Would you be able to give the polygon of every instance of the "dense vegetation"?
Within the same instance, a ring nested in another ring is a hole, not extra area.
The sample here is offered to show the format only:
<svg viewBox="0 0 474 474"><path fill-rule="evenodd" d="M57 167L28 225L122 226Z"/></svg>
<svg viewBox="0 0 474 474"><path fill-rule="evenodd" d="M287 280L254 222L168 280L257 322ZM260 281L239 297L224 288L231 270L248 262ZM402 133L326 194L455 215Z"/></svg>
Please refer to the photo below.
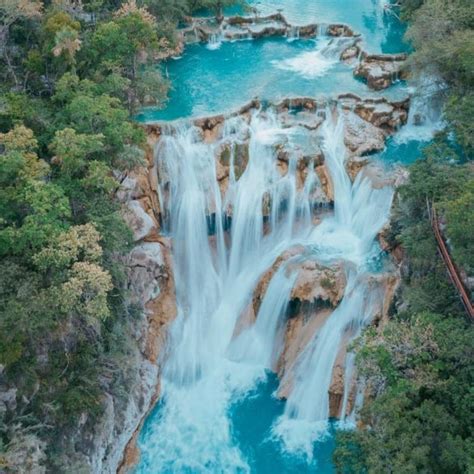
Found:
<svg viewBox="0 0 474 474"><path fill-rule="evenodd" d="M474 363L474 329L472 322L468 321L439 256L428 216L427 203L432 203L441 217L452 256L465 277L474 275L474 170L472 161L474 148L472 121L474 105L474 5L470 0L406 0L402 3L402 17L410 21L407 35L416 49L410 60L413 72L425 76L434 73L445 85L447 130L425 149L422 157L411 167L409 181L400 188L395 205L391 238L392 244L403 248L405 260L402 269L402 283L390 321L382 329L369 329L357 343L359 372L367 379L368 390L361 416L362 429L355 432L340 432L335 458L338 471L346 473L465 473L474 470Z"/></svg>
<svg viewBox="0 0 474 474"><path fill-rule="evenodd" d="M128 378L137 375L129 373L127 361L131 351L130 328L136 310L128 305L125 290L125 270L120 258L131 246L131 234L121 217L120 209L114 198L119 174L143 162L145 133L130 120L130 115L142 104L160 104L165 99L168 85L154 65L174 47L176 24L196 8L211 7L217 14L228 1L202 0L148 0L140 7L132 0L125 3L112 0L70 1L0 0L0 383L0 470L21 468L34 473L40 463L52 471L80 472L80 466L75 465L73 440L67 433L80 427L84 432L92 427L101 413L104 393L125 394Z"/></svg>

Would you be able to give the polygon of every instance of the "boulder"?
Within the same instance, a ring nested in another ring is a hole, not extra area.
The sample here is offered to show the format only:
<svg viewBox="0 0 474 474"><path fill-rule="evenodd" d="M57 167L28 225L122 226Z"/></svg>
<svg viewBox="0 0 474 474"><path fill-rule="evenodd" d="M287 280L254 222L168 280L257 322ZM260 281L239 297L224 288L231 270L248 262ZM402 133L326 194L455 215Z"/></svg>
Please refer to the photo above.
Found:
<svg viewBox="0 0 474 474"><path fill-rule="evenodd" d="M354 45L347 48L343 51L342 52L340 56L340 60L349 63L353 61L358 57L360 53L360 49L358 45Z"/></svg>
<svg viewBox="0 0 474 474"><path fill-rule="evenodd" d="M389 133L393 133L400 128L401 125L405 124L408 118L408 105L406 102L398 103L392 103L384 99L366 99L368 100L358 102L355 106L354 112L362 118L377 127L383 129Z"/></svg>
<svg viewBox="0 0 474 474"><path fill-rule="evenodd" d="M132 231L133 235L134 241L140 241L153 234L157 233L158 229L158 225L155 218L146 213L139 200L131 200L127 205L122 214L125 221Z"/></svg>
<svg viewBox="0 0 474 474"><path fill-rule="evenodd" d="M344 142L349 152L349 156L361 156L384 150L385 145L385 133L379 128L374 125L370 122L363 119L358 115L352 112L346 112L345 115Z"/></svg>
<svg viewBox="0 0 474 474"><path fill-rule="evenodd" d="M347 25L343 24L331 24L327 26L326 33L328 36L343 37L351 37L356 36L355 32Z"/></svg>
<svg viewBox="0 0 474 474"><path fill-rule="evenodd" d="M287 271L297 271L298 275L295 284L291 293L291 299L311 304L322 303L335 307L343 297L346 283L345 273L342 264L338 263L330 267L321 264L314 260L309 259L299 263L290 264Z"/></svg>
<svg viewBox="0 0 474 474"><path fill-rule="evenodd" d="M168 277L168 271L164 257L161 243L155 242L145 242L135 247L129 255L127 264L128 268L128 283L131 294L131 301L145 305L149 302L158 297L160 293L160 282Z"/></svg>
<svg viewBox="0 0 474 474"><path fill-rule="evenodd" d="M363 79L367 82L368 87L375 90L381 90L387 88L392 85L393 82L404 77L403 69L407 56L404 54L387 54L381 55L365 55L354 71L354 75Z"/></svg>

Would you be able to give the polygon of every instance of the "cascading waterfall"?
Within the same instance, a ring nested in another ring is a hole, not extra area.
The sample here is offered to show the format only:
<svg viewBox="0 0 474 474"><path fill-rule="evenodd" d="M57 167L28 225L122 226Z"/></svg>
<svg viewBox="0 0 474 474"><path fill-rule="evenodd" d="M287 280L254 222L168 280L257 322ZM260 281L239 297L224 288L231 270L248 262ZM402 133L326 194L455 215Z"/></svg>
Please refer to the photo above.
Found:
<svg viewBox="0 0 474 474"><path fill-rule="evenodd" d="M388 218L392 199L391 188L373 189L369 180L359 174L353 186L344 168L345 152L343 141L343 119L340 114L336 120L329 118L323 126L325 156L333 179L335 196L335 216L327 219L313 231L311 238L320 249L319 253L326 260L343 258L351 263L347 266L348 282L343 300L323 326L314 336L296 361L293 388L287 401L284 413L274 426L274 434L283 441L285 448L291 452L302 452L311 459L314 441L325 436L328 432L329 404L328 394L332 376L332 369L344 337L354 338L376 313L382 297L377 288L372 289L368 283L368 259L374 246L374 238Z"/></svg>
<svg viewBox="0 0 474 474"><path fill-rule="evenodd" d="M317 40L315 50L302 53L294 57L279 61L273 61L272 64L276 67L283 70L294 72L307 79L313 79L324 75L339 62L342 51L355 41L353 38L326 38L324 37Z"/></svg>
<svg viewBox="0 0 474 474"><path fill-rule="evenodd" d="M221 47L223 39L223 36L221 30L220 32L220 29L218 33L214 33L210 35L207 45L206 44L207 49L212 50L217 50Z"/></svg>
<svg viewBox="0 0 474 474"><path fill-rule="evenodd" d="M241 333L233 342L228 353L232 359L241 362L247 361L259 365L263 364L265 368L272 369L278 360L283 344L283 334L286 312L290 298L290 294L297 276L296 271L287 276L287 265L283 265L272 279L266 292L255 322L251 327Z"/></svg>
<svg viewBox="0 0 474 474"><path fill-rule="evenodd" d="M443 115L443 111L444 103L446 98L444 94L446 86L439 78L429 76L420 79L420 83L417 87L412 89L414 92L411 102L407 124L395 135L394 139L396 143L400 144L407 143L411 141L430 141L436 133L444 129L446 125Z"/></svg>
<svg viewBox="0 0 474 474"><path fill-rule="evenodd" d="M260 278L283 252L297 244L303 245L322 261L348 260L348 283L343 300L298 358L294 385L284 414L274 428L288 448L312 445L315 438L315 427L326 426L328 415L328 390L335 358L348 330L353 335L370 320L374 313L372 292L367 281L365 264L376 234L387 218L392 194L390 189L373 190L369 180L359 176L353 185L344 168L343 115L329 111L322 130L323 148L334 186L336 211L317 226L313 225L311 193L317 182L314 169L310 167L303 188L297 189L296 156L290 154L286 173L283 177L276 168L277 154L275 145L282 142L291 145L297 133L296 127L283 127L275 113L258 111L248 120L239 117L227 120L217 144L205 144L194 126L176 126L166 131L156 150L160 176L160 195L166 227L172 237L178 316L171 329L162 383L162 398L158 419L143 431L140 445L142 456L138 472L250 472L250 466L233 440L228 411L232 402L248 392L274 368L282 348L286 311L297 274L288 267L301 256L291 259L273 275L254 323L237 331L240 319L252 301L253 292ZM229 186L226 195L222 199L216 175L215 154L222 143L241 143L248 138L248 165L239 179L234 176L232 156ZM226 235L223 216L230 213L231 222L230 235ZM210 215L215 217L210 239ZM305 424L311 427L310 432L300 429Z"/></svg>
<svg viewBox="0 0 474 474"><path fill-rule="evenodd" d="M289 42L290 40L290 42L298 40L300 37L300 28L297 26L291 26L288 31L287 36Z"/></svg>

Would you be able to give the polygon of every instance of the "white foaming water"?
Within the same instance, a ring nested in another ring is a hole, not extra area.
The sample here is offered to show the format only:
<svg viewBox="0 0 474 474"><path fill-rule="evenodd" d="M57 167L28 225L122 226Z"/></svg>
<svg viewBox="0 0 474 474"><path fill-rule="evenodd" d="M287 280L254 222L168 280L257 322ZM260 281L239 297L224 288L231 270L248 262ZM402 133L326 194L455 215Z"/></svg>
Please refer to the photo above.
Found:
<svg viewBox="0 0 474 474"><path fill-rule="evenodd" d="M283 317L295 276L281 273L271 285L260 310L258 323L252 331L261 342L261 350L251 360L234 346L235 354L229 349L238 319L250 302L253 291L260 277L283 251L294 243L298 233L307 237L310 230L310 219L296 230L294 223L310 204L297 198L295 166L291 165L285 178L277 172L275 144L278 140L291 140L292 131L281 127L275 116L258 114L248 123L241 119L231 119L225 126L222 142L241 143L245 136L250 135L248 165L238 181L231 171L229 189L223 205L216 176L214 157L217 145L204 144L194 128L178 128L162 138L156 152L160 171L160 196L167 226L173 239L173 254L178 310L178 316L171 329L168 357L165 364L162 391L163 402L158 419L147 431L141 447L143 458L138 472L162 471L223 472L245 472L249 468L232 439L227 411L232 400L252 388L270 366L275 345L275 336L282 327L272 317ZM229 245L225 245L221 215L230 208L232 212L232 226ZM263 233L264 218L262 204L265 198L269 201L269 232ZM208 217L216 214L215 234L211 240L208 235ZM287 212L278 212L284 202Z"/></svg>
<svg viewBox="0 0 474 474"><path fill-rule="evenodd" d="M433 139L434 135L442 130L447 126L443 116L444 97L443 92L447 86L434 77L424 77L417 86L412 88L414 94L411 99L407 124L393 137L396 144L405 144L411 141L427 142Z"/></svg>
<svg viewBox="0 0 474 474"><path fill-rule="evenodd" d="M353 40L345 38L336 38L332 39L322 39L318 41L318 49L316 50L302 53L294 57L279 61L272 61L273 65L280 69L294 72L306 79L312 79L323 76L334 66L339 62L340 54Z"/></svg>
<svg viewBox="0 0 474 474"><path fill-rule="evenodd" d="M220 49L221 46L223 41L223 37L221 32L217 33L219 34L211 34L207 44L206 48L210 50L216 50Z"/></svg>
<svg viewBox="0 0 474 474"><path fill-rule="evenodd" d="M173 240L173 256L178 315L170 330L169 349L164 367L161 407L158 416L143 432L140 443L142 457L138 472L250 472L250 467L232 437L228 411L232 402L244 396L274 367L282 349L286 310L297 272L290 272L284 263L270 281L255 322L237 333L242 316L252 302L253 291L262 275L286 249L302 243L323 261L345 258L358 268L350 277L344 300L298 358L294 389L288 400L286 412L275 427L275 431L289 449L310 451L309 447L326 426L328 415L328 390L335 358L348 328L360 328L372 318L371 304L373 292L364 281L364 264L376 234L387 218L392 194L390 189L373 190L369 180L360 178L352 185L344 168L343 118L333 121L331 112L322 130L323 148L335 190L335 212L316 227L312 222L311 190L316 184L314 169L309 168L304 187L297 189L296 156L289 155L288 172L283 177L277 170L277 144L288 143L290 149L298 131L294 128L283 127L273 113L258 112L248 121L242 118L229 119L223 128L222 137L217 144L205 144L194 127L175 127L162 137L157 149L160 187L159 192L165 224ZM222 143L241 144L250 136L247 167L239 180L235 177L232 154L228 191L222 199L216 174L215 153ZM231 212L231 236L225 236L222 215ZM209 237L210 220L214 235Z"/></svg>
<svg viewBox="0 0 474 474"><path fill-rule="evenodd" d="M283 265L272 279L266 292L254 324L240 334L233 342L229 351L230 357L235 360L261 365L269 369L274 368L282 349L284 332L286 311L290 298L290 294L296 280L297 272L287 276L287 265Z"/></svg>
<svg viewBox="0 0 474 474"><path fill-rule="evenodd" d="M286 450L304 454L311 460L314 440L322 439L328 434L329 402L328 394L332 377L332 372L336 358L344 338L353 339L373 317L382 298L377 288L371 288L367 279L366 261L374 242L374 238L388 218L392 197L391 188L376 190L372 189L371 183L360 175L352 186L344 167L343 126L341 116L333 124L330 118L323 127L323 134L325 141L324 150L333 181L335 194L335 216L327 219L312 232L311 239L315 241L321 255L326 259L343 258L350 260L356 265L354 270L348 267L348 282L343 300L301 353L296 361L293 388L287 401L284 414L278 419L273 428L274 435L281 440Z"/></svg>

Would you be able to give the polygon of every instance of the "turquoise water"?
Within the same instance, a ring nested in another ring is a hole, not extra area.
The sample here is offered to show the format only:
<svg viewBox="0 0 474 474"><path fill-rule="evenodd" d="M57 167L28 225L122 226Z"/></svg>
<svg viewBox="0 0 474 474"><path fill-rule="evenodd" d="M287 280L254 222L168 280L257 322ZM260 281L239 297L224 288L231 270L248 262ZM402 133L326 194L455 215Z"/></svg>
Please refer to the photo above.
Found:
<svg viewBox="0 0 474 474"><path fill-rule="evenodd" d="M419 141L411 140L404 143L398 143L392 138L388 138L386 144L386 148L379 156L382 161L389 164L398 164L409 165L418 159L422 154L423 149L427 146L428 143Z"/></svg>
<svg viewBox="0 0 474 474"><path fill-rule="evenodd" d="M209 50L203 45L188 45L181 59L168 61L164 67L172 84L167 107L161 111L153 108L143 110L136 118L141 121L172 120L179 118L225 112L236 109L255 97L268 100L275 100L290 96L330 96L336 93L351 92L361 95L374 95L363 82L353 77L352 67L338 61L318 76L317 50L327 42L323 39L313 40L290 41L281 38L253 41L223 42L219 50ZM402 83L390 89L385 95L405 95ZM288 60L295 60L294 67L285 69Z"/></svg>
<svg viewBox="0 0 474 474"><path fill-rule="evenodd" d="M332 435L314 445L313 460L309 462L305 458L293 456L284 453L279 442L272 437L271 429L273 422L284 412L284 402L274 397L274 393L278 386L278 382L275 374L268 374L267 379L256 386L245 398L234 402L229 408L229 415L233 440L244 455L252 472L263 474L275 474L280 473L291 474L295 473L308 474L316 472L320 474L331 474L335 472L331 459L335 443ZM153 436L153 427L160 419L163 400L156 407L145 423L138 440L139 444L148 444L152 442ZM153 460L143 458L137 469L136 473L149 474L155 473L166 474L176 472L173 468L162 468L158 471L153 468ZM194 470L190 469L186 473L192 474ZM334 434L334 428L329 431Z"/></svg>
<svg viewBox="0 0 474 474"><path fill-rule="evenodd" d="M282 414L284 409L284 402L273 397L273 392L277 389L278 383L275 375L271 374L266 382L257 386L251 394L244 400L236 403L232 406L230 415L232 422L234 437L238 443L241 450L248 460L251 470L260 474L289 473L310 473L329 474L334 472L331 460L332 452L334 448L334 438L330 437L325 440L315 444L313 454L313 462L309 463L300 457L291 456L282 452L280 444L272 438L271 427L276 418Z"/></svg>
<svg viewBox="0 0 474 474"><path fill-rule="evenodd" d="M281 11L291 24L300 25L312 23L324 24L333 23L346 23L363 36L365 46L369 52L397 53L409 50L409 45L402 39L406 30L406 26L391 15L383 13L383 4L390 0L315 0L311 1L305 0L247 0L250 6L257 9L262 16ZM225 10L227 15L242 14L241 8L231 7ZM202 12L203 16L207 16L205 12Z"/></svg>
<svg viewBox="0 0 474 474"><path fill-rule="evenodd" d="M248 3L254 6L263 14L270 14L280 9L290 23L298 24L319 23L347 23L357 32L362 34L365 43L369 52L381 52L392 53L406 51L409 46L403 42L405 26L391 15L384 14L382 4L389 0L259 0L252 0Z"/></svg>
<svg viewBox="0 0 474 474"><path fill-rule="evenodd" d="M322 39L291 41L281 38L253 41L225 42L216 50L208 50L205 45L189 45L180 58L170 60L159 66L169 78L172 85L167 106L161 110L154 108L146 109L136 116L139 121L173 120L180 118L225 112L236 108L255 97L266 100L275 100L288 96L327 96L335 93L352 92L362 95L371 94L366 85L353 77L351 66L339 63L335 64L318 76L305 74L302 68L316 59L310 55L321 47ZM250 0L249 4L265 16L280 10L292 24L315 24L346 23L362 36L364 49L370 52L394 53L408 51L409 47L402 39L407 27L392 15L384 13L383 4L386 0ZM281 62L293 59L300 62L300 68L283 69ZM385 95L396 95L397 87L392 87ZM236 8L230 8L226 13L236 13Z"/></svg>

